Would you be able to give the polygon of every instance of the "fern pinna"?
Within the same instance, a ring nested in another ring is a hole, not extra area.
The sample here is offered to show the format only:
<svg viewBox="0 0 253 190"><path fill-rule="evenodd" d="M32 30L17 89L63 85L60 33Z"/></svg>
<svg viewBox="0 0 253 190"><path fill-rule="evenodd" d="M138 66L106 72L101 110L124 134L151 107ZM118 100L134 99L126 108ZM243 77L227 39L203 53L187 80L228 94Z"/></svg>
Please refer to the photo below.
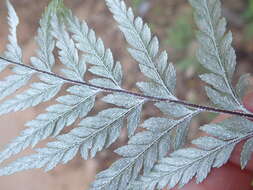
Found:
<svg viewBox="0 0 253 190"><path fill-rule="evenodd" d="M52 0L46 9L40 21L40 25L36 39L38 45L37 56L30 59L31 65L24 64L22 60L22 52L16 36L16 30L19 20L12 5L7 0L8 16L8 23L10 28L9 41L6 50L0 58L0 72L11 64L13 74L5 78L0 84L0 115L23 110L55 98L65 84L69 84L65 95L56 98L57 103L48 107L45 113L40 114L33 120L26 123L26 128L0 152L0 163L29 147L34 147L39 142L49 137L55 137L55 141L48 143L45 148L37 148L35 154L23 157L7 165L0 168L0 175L10 175L16 172L34 168L44 168L47 172L61 163L67 163L79 152L84 160L92 158L100 151L108 147L117 140L125 123L127 128L129 140L127 145L114 150L121 157L107 169L97 174L96 179L89 188L94 190L153 189L173 188L178 184L182 187L195 177L197 183L202 182L213 167L220 167L227 162L236 144L246 139L241 154L241 164L243 169L246 165L250 158L253 146L253 131L252 122L248 119L253 119L253 115L244 106L242 102L249 74L243 75L234 87L232 81L236 65L235 51L231 45L232 41L232 33L226 31L226 20L221 15L221 5L219 0L188 0L195 10L195 19L198 27L197 38L200 46L197 53L198 60L209 72L199 77L208 84L205 88L209 98L216 107L203 106L189 103L178 99L175 94L176 82L176 73L172 64L168 62L168 54L164 51L160 52L158 38L152 34L148 25L139 17L135 17L133 11L121 0L105 0L107 5L129 45L128 52L139 65L140 70L147 78L147 82L138 82L137 85L142 93L131 92L122 88L121 84L123 75L120 63L114 60L111 50L106 49L102 41L88 25L74 16L70 10L65 7L62 0ZM191 119L203 112L227 113L233 116L221 123L201 125L200 129L209 135L192 140L193 147L184 148ZM163 113L164 117L150 117L141 124L141 114L143 105L148 102L152 102ZM103 92L108 92L101 100L114 106L103 110L92 116L88 115L93 108L97 96ZM40 81L31 83L29 88L18 95L6 100L7 96L12 95L17 90L26 85L35 73ZM63 66L60 75L52 72L55 63L54 50L58 51L58 57ZM63 135L62 130L75 122L80 119L78 126ZM84 80L86 73L94 74L94 78L88 81Z"/></svg>

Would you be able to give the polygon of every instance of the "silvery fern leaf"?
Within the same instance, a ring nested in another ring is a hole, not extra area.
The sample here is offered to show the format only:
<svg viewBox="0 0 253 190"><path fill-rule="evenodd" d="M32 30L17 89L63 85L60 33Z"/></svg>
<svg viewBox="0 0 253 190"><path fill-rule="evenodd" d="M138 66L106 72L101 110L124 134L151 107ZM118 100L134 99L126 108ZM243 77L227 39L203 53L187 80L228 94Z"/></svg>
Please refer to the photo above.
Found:
<svg viewBox="0 0 253 190"><path fill-rule="evenodd" d="M190 109L182 105L180 105L173 103L159 102L155 104L161 111L164 114L171 117L177 118L181 118L186 116L192 114L196 115L202 111L195 109L197 110ZM171 144L174 150L181 148L185 143L187 139L191 119L189 119L189 120L178 126L174 128L172 132L170 133L171 137Z"/></svg>
<svg viewBox="0 0 253 190"><path fill-rule="evenodd" d="M92 184L91 189L98 190L110 189L112 190L123 189L132 182L140 175L140 172L143 168L144 174L149 172L157 161L163 157L169 152L170 148L170 134L174 128L184 125L189 122L189 120L198 112L193 112L178 120L174 120L166 118L151 118L145 121L142 125L144 129L147 129L147 131L141 132L136 134L129 139L128 145L121 147L115 151L119 155L123 157L117 161L108 169L98 174L96 178L96 181Z"/></svg>
<svg viewBox="0 0 253 190"><path fill-rule="evenodd" d="M71 94L56 98L59 103L48 107L46 113L41 114L34 120L27 122L26 125L28 128L21 132L20 136L16 138L9 144L6 147L0 154L0 162L1 162L13 155L18 153L29 146L35 146L39 142L44 139L50 136L56 136L62 131L64 127L72 125L78 118L82 118L87 115L94 105L95 100L95 96L99 91L88 88L90 87L73 86L66 90Z"/></svg>
<svg viewBox="0 0 253 190"><path fill-rule="evenodd" d="M62 63L68 68L67 70L63 69L62 70L62 71L68 78L73 79L77 79L81 81L83 81L83 76L86 70L86 65L82 59L80 61L79 58L78 51L75 46L74 42L70 37L66 30L65 31L65 27L64 23L61 23L60 20L62 18L58 18L55 14L52 19L51 25L53 29L52 35L57 39L56 47L59 48L59 57Z"/></svg>
<svg viewBox="0 0 253 190"><path fill-rule="evenodd" d="M0 104L0 115L16 111L23 110L30 107L35 106L41 103L49 100L53 98L59 91L64 82L65 81L55 78L51 77L50 80L43 75L40 75L39 77L41 81L37 83L32 83L30 88L24 92L15 96L15 97ZM36 68L45 70L46 71L50 71L53 66L55 62L53 52L55 45L53 38L51 34L51 19L53 12L53 8L57 7L57 1L52 1L48 6L45 12L40 21L40 26L38 30L38 35L36 38L39 49L37 52L37 57L32 57L31 60L32 65Z"/></svg>
<svg viewBox="0 0 253 190"><path fill-rule="evenodd" d="M103 78L99 78L93 79L90 82L95 85L107 87L120 88L122 80L122 71L121 64L118 62L115 63L110 49L105 49L104 45L101 39L96 37L95 32L91 29L89 29L88 25L83 21L79 21L78 17L73 16L71 12L67 18L68 22L68 27L69 31L73 34L73 38L77 43L77 48L85 54L84 59L87 63L91 64L93 66L88 70L92 73Z"/></svg>
<svg viewBox="0 0 253 190"><path fill-rule="evenodd" d="M40 22L40 26L37 33L36 41L39 47L39 50L37 50L37 57L32 57L31 59L31 63L34 67L47 71L51 71L51 68L54 66L55 62L53 51L55 47L55 42L52 35L52 31L51 22L52 16L55 12L56 7L58 6L58 2L56 1L52 1L48 6L45 11Z"/></svg>
<svg viewBox="0 0 253 190"><path fill-rule="evenodd" d="M57 98L57 100L60 104L53 105L47 108L47 112L38 116L35 120L31 121L26 124L29 128L24 130L21 135L12 141L0 154L2 155L0 161L1 162L13 155L18 153L24 149L31 145L34 146L40 141L52 135L55 136L59 134L64 127L73 124L77 118L81 118L88 114L89 111L93 108L96 95L99 91L86 87L80 87L74 86L66 90L72 95L68 95ZM52 98L58 91L63 83L62 80L56 79L53 77L49 77L41 76L45 83L33 84L33 88L16 97L16 99L5 102L2 106L5 106L6 110L10 109L14 109L13 101L25 100L29 101L16 106L22 110L28 106L24 103L29 103L35 104L39 101L45 101ZM69 73L73 73L71 69L73 69L75 75L79 80L83 80L83 76L86 70L85 62L79 62L79 59L77 55L77 51L74 46L73 42L63 28L57 28L57 24L54 29L54 31L62 32L63 36L58 37L57 45L60 49L60 53L65 59L62 58L64 64L65 64L70 68ZM61 46L65 39L67 44L72 42L70 49L66 47ZM35 90L37 88L41 88L44 87L44 91ZM51 18L57 23L57 18L53 17ZM37 96L41 93L46 96L41 97ZM72 57L75 57L76 62L72 62ZM31 102L30 102L32 95L35 99ZM44 94L47 89L50 94ZM67 52L65 56L63 52ZM81 91L84 94L80 94Z"/></svg>
<svg viewBox="0 0 253 190"><path fill-rule="evenodd" d="M22 53L21 49L18 44L17 39L16 30L19 23L19 19L13 7L9 1L8 0L6 1L8 12L8 22L10 29L10 33L8 37L9 41L8 46L7 44L7 49L4 53L4 56L9 59L13 61L22 63ZM34 72L28 69L24 68L18 68L14 67L13 71L15 74L7 77L2 81L0 81L0 100L13 93L20 88L27 84L27 83L31 77ZM0 70L1 71L9 64L7 61L1 61Z"/></svg>
<svg viewBox="0 0 253 190"><path fill-rule="evenodd" d="M71 149L66 149L66 144L62 143L50 143L48 148L37 149L36 151L39 153L31 155L24 157L23 157L15 161L11 164L1 169L0 170L0 175L2 176L6 175L10 175L17 172L36 168L45 168L45 171L48 171L54 168L57 164L61 163L65 164L75 156L78 151L79 150L75 148Z"/></svg>
<svg viewBox="0 0 253 190"><path fill-rule="evenodd" d="M122 105L123 108L112 108L106 109L98 113L97 115L84 118L79 124L79 127L72 130L68 133L57 137L57 141L53 142L56 143L65 144L65 148L61 151L69 151L73 149L81 150L80 151L82 158L86 160L95 156L97 152L110 146L120 135L121 129L124 127L123 123L125 116L135 110L143 104L134 97L128 97L130 103L124 106ZM110 102L110 97L113 95L109 95L103 99L105 101ZM48 147L48 153L51 151L50 147L52 143L49 143L47 149ZM58 151L61 152L60 148ZM51 153L54 154L54 152Z"/></svg>
<svg viewBox="0 0 253 190"><path fill-rule="evenodd" d="M32 83L30 88L15 97L0 104L1 111L0 115L15 111L19 111L34 106L51 99L60 91L61 87L64 83L64 81L54 77L46 76L41 74L39 77L41 81L36 83ZM42 68L49 72L54 64L54 59L53 55L54 43L51 33L51 28L50 24L51 16L60 2L54 1L49 4L40 22L40 27L38 31L37 41L40 48L38 52L37 51L38 57L32 57L31 61L34 67L40 69ZM24 145L24 143L29 142L29 137L31 142L31 139L34 137L32 132L30 137L26 129L19 137L15 139L7 146L5 150L0 153L2 155L0 162L1 162L8 158L12 155L18 153L23 149L31 144ZM10 82L17 82L11 78L15 77L19 80L18 75L10 75ZM15 151L7 147L18 147ZM16 68L19 73L23 69ZM5 82L4 85L11 85ZM26 69L23 74L26 75ZM20 144L17 143L20 142Z"/></svg>
<svg viewBox="0 0 253 190"><path fill-rule="evenodd" d="M77 17L73 16L71 12L69 12L69 17L67 17L69 31L73 34L73 39L77 42L77 46L80 51L84 52L85 56L84 58L87 63L91 64L91 68L88 70L92 73L103 78L96 78L89 81L93 84L101 86L121 89L120 85L122 81L122 71L121 64L118 62L114 63L114 61L111 50L105 48L103 43L101 39L96 37L95 32L91 29L89 29L88 25L84 21L80 21ZM104 99L105 102L118 106L129 108L125 105L118 105L123 103L120 99L123 98L128 102L131 101L135 102L136 106L135 109L131 109L131 112L127 115L128 125L128 134L129 136L133 135L135 130L140 122L140 117L142 105L144 101L140 99L138 101L134 100L129 96L119 95L121 94L117 93L111 95ZM132 104L132 102L129 103Z"/></svg>
<svg viewBox="0 0 253 190"><path fill-rule="evenodd" d="M7 0L6 2L8 11L8 17L9 31L10 33L8 37L9 43L7 46L7 50L4 53L5 57L14 61L18 62L22 62L22 52L20 47L18 43L17 36L17 27L19 23L19 19L11 3Z"/></svg>
<svg viewBox="0 0 253 190"><path fill-rule="evenodd" d="M148 82L141 82L137 83L138 87L147 95L157 97L165 97L173 99L177 99L174 94L175 94L176 80L176 73L174 68L172 64L168 64L168 54L164 51L159 55L159 42L157 37L152 35L150 28L143 21L140 17L135 18L135 17L131 8L127 8L124 1L118 0L105 0L110 10L113 14L115 19L118 23L120 28L124 35L127 41L132 47L128 49L130 53L139 64L140 69L142 73L148 77L152 81ZM183 107L183 108L188 109L184 106L179 105L178 110ZM186 132L188 127L186 126L184 131ZM183 133L183 130L182 133L178 133L179 135ZM164 106L167 106L166 102ZM159 110L161 108L158 106Z"/></svg>
<svg viewBox="0 0 253 190"><path fill-rule="evenodd" d="M8 158L12 155L17 153L24 149L30 145L34 146L40 141L50 136L55 136L59 134L65 126L68 126L74 123L77 118L81 118L87 115L89 111L93 108L95 100L96 95L100 90L95 90L88 87L82 87L74 86L66 90L72 95L68 95L57 98L57 100L60 104L53 105L47 108L47 113L39 115L35 120L31 121L26 124L29 128L23 131L20 136L13 140L1 154L3 155L0 161L2 161ZM66 65L69 70L65 70L65 73L68 73L67 77L76 78L80 81L83 81L84 74L86 70L86 66L84 61L79 61L78 53L75 47L74 43L68 34L65 30L64 25L60 25L57 18L55 14L51 13L52 17L52 21L48 20L49 28L52 22L52 33L57 40L56 44L59 49L60 59L64 65ZM54 83L46 86L42 85L48 90L53 90L48 96L52 96L56 94L58 90L63 83L52 78L55 77L47 78L43 77L48 81L54 81ZM23 93L22 95L18 97L20 99L26 97ZM37 95L36 100L40 98ZM30 94L32 93L29 91L27 92ZM24 107L27 105L20 105ZM59 85L56 88L57 83ZM35 91L32 88L31 91ZM5 104L2 106L6 106Z"/></svg>
<svg viewBox="0 0 253 190"><path fill-rule="evenodd" d="M213 167L218 168L225 164L228 160L236 144L248 138L252 137L253 133L252 122L246 119L235 117L226 120L218 124L209 124L202 127L200 129L212 136L206 136L193 140L194 148L186 148L177 150L161 160L156 164L150 173L141 177L132 185L132 189L144 190L163 189L168 185L168 188L174 188L178 183L180 188L181 187L188 183L195 175L196 179L196 182L199 183L203 181ZM247 148L252 150L252 139L249 139L245 144L241 157L242 163L244 168L249 158L250 151L245 152Z"/></svg>
<svg viewBox="0 0 253 190"><path fill-rule="evenodd" d="M10 144L7 147L2 153L3 154L2 161L10 156L19 152L23 149L30 145L35 145L40 141L51 135L57 136L65 126L69 126L79 117L83 117L93 108L96 95L101 90L96 90L85 87L73 87L68 90L75 95L69 95L57 98L57 99L60 104L54 105L47 108L48 113L39 115L35 120L27 123L28 129L21 133L21 136L19 137ZM83 61L79 65L78 54L73 41L65 30L64 25L63 26L59 24L59 20L56 15L52 17L53 34L57 40L56 46L60 49L60 58L64 65L71 69L66 72L68 77L73 77L82 80L84 72L87 71ZM94 156L97 151L101 150L104 146L108 146L112 143L116 140L123 125L122 121L128 112L133 113L136 109L140 110L143 100L133 101L133 98L131 103L135 102L134 106L128 109L120 109L123 111L119 118L111 118L113 121L105 123L105 130L103 131L98 130L91 134L84 140L83 144L88 144L92 141L97 141L97 136L104 136L105 133L112 132L117 132L118 135L109 136L107 142L108 145L103 144L99 145L99 142L93 147L87 147L92 148L91 155ZM93 119L100 119L104 117L110 118L112 113L113 109L109 109L103 111ZM135 124L132 120L132 134L138 124L138 118ZM109 72L106 67L102 67L105 69L104 73ZM77 98L76 95L79 95L85 98ZM118 66L117 71L121 73L120 69ZM14 146L15 151L12 150ZM86 109L86 112L82 111ZM108 116L105 116L107 112ZM84 123L87 120L83 120ZM103 134L99 134L100 131ZM34 138L35 135L38 138ZM98 149L98 146L102 147ZM15 147L18 146L21 148Z"/></svg>
<svg viewBox="0 0 253 190"><path fill-rule="evenodd" d="M73 129L72 131L67 134L62 135L57 137L57 141L48 143L46 148L37 149L37 154L22 158L1 169L0 170L0 175L9 175L16 172L28 169L45 167L46 171L53 169L57 164L61 163L65 163L70 160L75 156L79 149L83 158L87 159L90 157L94 157L97 152L111 145L118 137L123 126L123 118L127 111L126 109L118 108L110 108L102 111L95 116L86 118L81 121L78 128ZM58 122L56 128L48 126L44 129L55 135L59 133L63 126L63 122L67 123L66 125L72 124L75 120L77 116L76 114L72 114L67 117L65 116L61 118ZM78 113L79 115L84 116L89 110L90 105L81 105L80 110L82 107L82 112ZM61 101L65 101L69 103L73 97L66 96L68 97L61 97ZM65 109L61 104L56 106L53 106L49 109L53 111L56 109L59 110L58 108ZM33 158L37 158L36 164L29 165L25 166L28 160L30 162L34 161ZM38 120L30 123L32 124L30 125L37 124ZM44 118L49 117L49 115L40 115ZM17 164L21 166L22 165L19 169L15 168ZM36 141L36 139L32 139L33 143ZM93 104L94 101L89 104ZM53 112L49 114L53 115Z"/></svg>
<svg viewBox="0 0 253 190"><path fill-rule="evenodd" d="M212 72L208 74L204 74L200 76L201 79L212 86L212 88L206 86L206 91L208 96L213 103L220 106L225 109L240 110L247 111L242 104L241 98L232 85L232 80L236 65L236 57L234 49L231 45L232 41L232 32L226 32L226 19L221 17L221 5L220 0L189 0L190 4L196 9L195 18L196 22L199 29L197 36L200 46L198 50L197 56L200 63L206 68ZM240 83L237 85L241 85Z"/></svg>
<svg viewBox="0 0 253 190"><path fill-rule="evenodd" d="M108 95L102 99L105 102L116 106L125 108L130 110L126 116L127 120L128 137L129 136L130 138L133 134L134 136L135 131L139 125L140 124L142 107L145 102L145 100L144 99L140 99L130 95L126 95L121 93L114 93L109 95Z"/></svg>
<svg viewBox="0 0 253 190"><path fill-rule="evenodd" d="M195 176L197 183L202 182L213 167L220 167L227 162L234 148L240 142L246 139L241 154L241 164L244 169L249 162L253 149L253 135L252 122L248 119L253 117L242 105L242 101L247 85L248 75L242 75L235 87L231 85L236 63L234 50L231 45L232 41L232 36L230 32L226 33L226 21L221 16L220 0L189 0L196 11L196 20L199 28L198 37L201 47L198 53L199 60L211 73L201 75L201 79L211 86L206 88L207 93L212 101L224 109L193 104L177 99L175 94L176 80L176 72L172 64L168 63L168 54L164 51L160 53L158 38L152 34L147 24L139 17L135 17L132 9L127 7L123 0L105 0L108 6L130 46L128 50L132 57L138 62L141 72L148 78L148 82L140 82L136 84L144 94L128 91L121 87L122 79L122 71L121 64L115 61L110 49L106 49L102 41L86 23L73 16L72 12L65 7L62 0L52 0L42 18L36 39L39 49L36 57L31 58L32 67L22 64L22 53L17 43L16 30L18 18L11 4L7 2L9 14L8 20L10 27L9 43L5 56L0 59L0 72L10 63L14 64L13 74L0 83L0 99L4 98L26 84L34 73L38 72L40 81L31 84L29 89L0 104L0 115L15 111L23 110L27 108L52 99L60 90L64 83L70 83L65 94L56 98L57 103L46 108L46 112L39 115L33 120L26 123L27 128L21 132L20 136L11 141L0 154L0 163L30 146L34 147L37 143L49 137L54 137L55 140L46 144L45 148L35 149L36 153L19 159L0 168L0 176L9 175L21 171L34 168L43 168L47 171L51 170L59 164L64 164L71 160L80 152L82 158L86 160L95 157L98 152L107 148L118 139L126 122L129 142L115 151L121 158L96 176L96 180L91 185L91 190L154 189L172 188L178 184L181 188ZM192 118L203 111L223 113L229 113L236 116L216 124L207 124L200 129L209 135L192 140L193 147L184 148L189 128ZM163 117L152 117L147 119L140 125L143 104L151 101L162 113ZM88 115L94 107L95 101L99 92L108 92L101 100L105 103L114 107L103 109L97 113ZM53 53L56 46L60 61L63 65L62 76L52 72L55 61ZM78 122L77 126L65 134L61 134L65 128ZM87 71L94 75L93 80L85 81ZM230 110L243 110L243 113Z"/></svg>
<svg viewBox="0 0 253 190"><path fill-rule="evenodd" d="M153 166L156 161L167 153L170 147L170 141L171 131L177 128L179 124L185 125L184 129L188 128L189 121L195 112L189 110L189 115L181 120L176 120L174 125L170 128L170 120L165 118L153 118L144 122L144 128L148 129L149 131L138 133L130 139L134 139L133 143L130 141L128 145L117 150L116 152L123 157L123 158L114 163L110 168L97 175L96 181L92 185L91 189L123 189L130 181L135 179L139 174L143 167L146 174ZM139 23L135 25L131 22L134 22L134 18L131 8L126 11L126 7L123 1L107 1L107 3L120 25L121 29L125 35L126 39L130 35L129 32L133 32L131 35L131 39L136 37L136 41L143 46L130 43L136 43L127 39L131 46L139 50L131 49L130 51L132 55L137 53L141 56L152 59L151 62L135 58L140 64L141 71L153 81L149 83L138 83L144 93L148 95L155 96L169 97L175 99L174 94L173 96L176 83L175 76L176 75L173 67L171 64L167 65L167 55L165 51L157 58L159 47L158 42L156 37L154 36L153 49L157 48L157 52L153 54L147 51L144 38L138 29L137 26L143 27L151 35L150 29L143 26ZM184 131L180 131L182 132L173 136L179 139L180 143L186 139ZM118 20L119 16L118 14L123 14L129 25L123 25L122 20ZM123 105L125 101L121 102L117 101L116 97L110 101L119 106ZM142 135L146 137L139 144L135 141L141 138ZM127 13L133 16L128 20ZM178 142L174 147L181 146ZM147 52L144 55L139 52ZM153 61L157 61L155 66ZM122 29L125 26L126 30ZM127 163L124 165L121 163Z"/></svg>
<svg viewBox="0 0 253 190"><path fill-rule="evenodd" d="M4 80L0 81L0 100L3 99L8 96L12 94L17 90L22 87L26 85L31 78L34 73L35 72L28 69L18 68L14 68L13 70L16 74L11 75L5 78Z"/></svg>
<svg viewBox="0 0 253 190"><path fill-rule="evenodd" d="M15 96L14 98L6 100L6 101L0 104L0 115L6 114L12 112L16 112L18 111L27 109L27 108L35 106L43 102L45 102L51 99L60 91L61 87L64 83L64 81L58 79L58 78L53 77L49 78L52 80L49 80L43 76L42 75L40 76L41 82L36 82L31 84L29 89L22 93Z"/></svg>
<svg viewBox="0 0 253 190"><path fill-rule="evenodd" d="M105 0L110 10L113 14L115 19L118 23L121 31L123 32L125 37L127 41L132 47L128 49L133 58L139 63L139 66L143 74L147 76L153 82L147 83L138 83L139 87L145 94L160 97L164 97L171 98L175 99L174 94L175 80L176 82L174 69L171 64L167 65L167 52L162 52L159 56L159 42L156 36L152 37L151 31L147 24L143 23L143 20L139 17L135 18L135 17L131 8L127 8L124 1L118 0Z"/></svg>

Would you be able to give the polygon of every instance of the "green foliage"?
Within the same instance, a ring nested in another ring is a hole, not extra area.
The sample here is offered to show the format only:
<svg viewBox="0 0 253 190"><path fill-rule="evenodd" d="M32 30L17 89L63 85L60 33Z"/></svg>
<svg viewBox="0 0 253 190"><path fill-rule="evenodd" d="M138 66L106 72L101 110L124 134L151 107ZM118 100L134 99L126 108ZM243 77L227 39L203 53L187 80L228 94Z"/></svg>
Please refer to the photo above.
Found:
<svg viewBox="0 0 253 190"><path fill-rule="evenodd" d="M248 19L253 19L253 0L248 0L247 10L245 11L244 16Z"/></svg>
<svg viewBox="0 0 253 190"><path fill-rule="evenodd" d="M191 14L193 13L189 12L191 13L185 13L185 15L180 15L175 21L174 25L171 26L168 30L167 34L168 38L166 42L166 43L177 50L182 50L188 47L189 43L194 39L194 32L192 24L192 19Z"/></svg>
<svg viewBox="0 0 253 190"><path fill-rule="evenodd" d="M176 53L181 54L179 53L186 54L184 58L177 59L177 61L176 68L180 71L187 71L190 67L194 67L195 70L200 71L201 71L201 68L197 62L196 58L192 54L188 53L191 48L191 46L194 41L194 31L193 26L192 11L186 10L184 14L176 18L173 25L168 28L167 33L167 39L165 42L166 44L174 49Z"/></svg>
<svg viewBox="0 0 253 190"><path fill-rule="evenodd" d="M249 41L251 42L253 31L253 0L249 0L248 3L247 8L243 14L243 16L246 22L246 25L244 31L244 37L245 41L251 40Z"/></svg>
<svg viewBox="0 0 253 190"><path fill-rule="evenodd" d="M141 4L142 3L146 0L132 0L132 5L134 9L138 9Z"/></svg>

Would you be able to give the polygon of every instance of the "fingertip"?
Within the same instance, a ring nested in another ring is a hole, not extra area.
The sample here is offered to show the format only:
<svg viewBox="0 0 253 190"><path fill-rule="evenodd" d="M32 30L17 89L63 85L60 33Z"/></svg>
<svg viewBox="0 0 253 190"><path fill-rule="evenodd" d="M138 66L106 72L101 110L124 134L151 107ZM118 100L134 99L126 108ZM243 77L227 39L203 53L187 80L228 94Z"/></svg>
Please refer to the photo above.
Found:
<svg viewBox="0 0 253 190"><path fill-rule="evenodd" d="M238 167L232 164L227 163L229 164L227 164L220 168L215 168L210 174L207 181L206 179L203 183L203 184L206 188L206 190L214 190L212 189L219 190L248 190L251 188L252 174L251 172L247 171L243 171ZM213 188L214 184L217 187Z"/></svg>
<svg viewBox="0 0 253 190"><path fill-rule="evenodd" d="M208 176L206 180L199 184L195 184L195 180L192 180L189 184L185 185L182 189L176 188L172 189L175 190L243 190L251 190L251 186L252 176L251 172L239 170L241 169L232 164L227 164L222 167L213 169L213 170Z"/></svg>

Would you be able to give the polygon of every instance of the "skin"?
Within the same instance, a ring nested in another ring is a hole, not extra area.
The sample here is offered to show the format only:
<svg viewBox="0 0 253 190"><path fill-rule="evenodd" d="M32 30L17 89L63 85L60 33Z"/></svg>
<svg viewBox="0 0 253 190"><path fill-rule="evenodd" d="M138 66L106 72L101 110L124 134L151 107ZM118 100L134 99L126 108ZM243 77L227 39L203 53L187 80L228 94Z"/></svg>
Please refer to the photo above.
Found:
<svg viewBox="0 0 253 190"><path fill-rule="evenodd" d="M242 148L243 142L239 144L238 144L235 149L228 163L223 166L224 167L218 168L212 169L212 170L206 179L200 184L195 184L195 180L193 180L182 188L180 190L253 190L253 188L251 184L253 180L253 156L251 162L250 160L248 164L246 168L247 169L241 170L240 163L240 153ZM253 112L253 92L249 94L244 98L244 104L247 109L252 112ZM221 115L216 118L214 122L219 122L230 116L223 115ZM200 133L199 136L201 136L205 135L204 133ZM173 190L178 190L180 189L176 187L177 188L173 188Z"/></svg>

